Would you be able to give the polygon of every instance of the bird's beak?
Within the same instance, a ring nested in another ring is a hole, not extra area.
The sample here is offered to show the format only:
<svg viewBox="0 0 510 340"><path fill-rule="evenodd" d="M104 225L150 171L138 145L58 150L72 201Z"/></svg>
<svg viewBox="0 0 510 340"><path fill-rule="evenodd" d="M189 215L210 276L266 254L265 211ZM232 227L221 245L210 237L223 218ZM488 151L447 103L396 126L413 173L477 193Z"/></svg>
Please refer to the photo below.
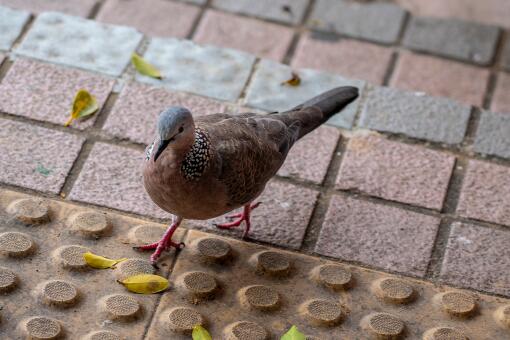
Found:
<svg viewBox="0 0 510 340"><path fill-rule="evenodd" d="M168 145L171 140L160 140L157 151L156 152L154 156L154 163L160 155Z"/></svg>

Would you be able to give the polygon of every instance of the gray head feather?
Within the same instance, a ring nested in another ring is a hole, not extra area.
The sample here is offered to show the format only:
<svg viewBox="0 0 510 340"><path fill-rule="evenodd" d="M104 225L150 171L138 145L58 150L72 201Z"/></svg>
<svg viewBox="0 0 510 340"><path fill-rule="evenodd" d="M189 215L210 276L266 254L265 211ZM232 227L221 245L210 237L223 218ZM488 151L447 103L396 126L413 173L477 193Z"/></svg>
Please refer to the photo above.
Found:
<svg viewBox="0 0 510 340"><path fill-rule="evenodd" d="M162 140L168 140L175 136L179 131L181 127L192 118L192 116L189 110L183 107L174 106L167 109L160 113L158 121L157 128L159 135Z"/></svg>

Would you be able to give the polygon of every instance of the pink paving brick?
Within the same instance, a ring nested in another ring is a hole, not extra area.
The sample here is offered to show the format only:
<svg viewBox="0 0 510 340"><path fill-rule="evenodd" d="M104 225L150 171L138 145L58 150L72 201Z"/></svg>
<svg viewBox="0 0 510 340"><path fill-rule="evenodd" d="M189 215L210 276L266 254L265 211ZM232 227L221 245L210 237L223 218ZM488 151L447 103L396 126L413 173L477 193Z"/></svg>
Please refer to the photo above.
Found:
<svg viewBox="0 0 510 340"><path fill-rule="evenodd" d="M334 195L324 221L315 250L319 254L338 258L350 261L358 261L365 264L410 275L423 276L426 272L439 223L438 218L404 210L397 208L365 201Z"/></svg>
<svg viewBox="0 0 510 340"><path fill-rule="evenodd" d="M150 36L185 38L189 33L200 11L198 7L181 3L162 0L147 0L143 1L135 0L107 0L101 9L96 20L108 23L135 27L142 32Z"/></svg>
<svg viewBox="0 0 510 340"><path fill-rule="evenodd" d="M288 49L294 33L292 30L286 27L253 19L242 17L220 12L215 10L208 10L202 19L193 38L198 43L215 45L245 51L262 57L279 61L283 59Z"/></svg>
<svg viewBox="0 0 510 340"><path fill-rule="evenodd" d="M468 104L478 106L482 106L484 95L486 90L489 77L489 70L452 61L408 52L401 52L391 82L391 86L413 91L422 91L434 96L440 96L450 98Z"/></svg>
<svg viewBox="0 0 510 340"><path fill-rule="evenodd" d="M0 119L0 175L0 182L50 193L59 193L70 170L82 146L84 139L78 136L23 123Z"/></svg>
<svg viewBox="0 0 510 340"><path fill-rule="evenodd" d="M448 241L440 276L442 280L449 284L510 296L510 254L510 231L506 231L496 230L484 227L459 223L454 223Z"/></svg>
<svg viewBox="0 0 510 340"><path fill-rule="evenodd" d="M143 186L142 173L142 168L145 157L142 151L135 150L103 143L96 143L92 149L69 196L70 199L99 205L134 213L161 218L166 218L170 216L154 204L150 199Z"/></svg>
<svg viewBox="0 0 510 340"><path fill-rule="evenodd" d="M252 239L282 246L290 248L299 249L301 245L314 208L318 193L317 191L274 180L268 183L265 190L259 198L255 202L259 201L263 203L252 212L251 219L252 227L248 237ZM226 235L240 237L244 229L244 224L239 228L226 231L222 231L211 224L214 223L221 223L227 220L223 217L219 217L209 222L205 221L191 221L192 225L200 229L213 230Z"/></svg>
<svg viewBox="0 0 510 340"><path fill-rule="evenodd" d="M170 106L183 106L187 108L195 115L200 115L214 113L226 112L228 105L214 100L189 94L175 92L134 82L129 84L123 89L112 110L103 128L116 137L127 138L139 143L150 144L154 136L157 118L160 112Z"/></svg>
<svg viewBox="0 0 510 340"><path fill-rule="evenodd" d="M510 226L510 167L475 160L471 160L468 164L466 174L463 182L460 196L457 211L461 216L500 224Z"/></svg>
<svg viewBox="0 0 510 340"><path fill-rule="evenodd" d="M382 84L386 72L393 52L391 48L382 47L377 45L353 40L343 39L339 40L321 39L319 33L306 33L301 39L298 45L292 62L292 66L298 68L310 68L337 73L348 78L353 78L365 80L375 84Z"/></svg>
<svg viewBox="0 0 510 340"><path fill-rule="evenodd" d="M355 190L386 199L439 210L442 208L443 203L455 161L455 157L439 152L427 149L420 146L409 145L391 141L374 136L356 137L350 140L343 158L337 179L336 188L344 190Z"/></svg>
<svg viewBox="0 0 510 340"><path fill-rule="evenodd" d="M493 97L491 106L491 110L495 112L501 112L510 113L510 73L500 72L498 76L496 87Z"/></svg>
<svg viewBox="0 0 510 340"><path fill-rule="evenodd" d="M33 13L38 13L46 11L55 11L77 16L86 17L91 13L93 7L99 1L95 0L64 0L66 1L58 0L0 0L0 5L29 11Z"/></svg>
<svg viewBox="0 0 510 340"><path fill-rule="evenodd" d="M49 122L60 125L64 124L70 115L70 111L75 94L80 89L85 89L95 96L101 108L112 89L114 81L110 79L75 69L66 68L19 58L14 63L0 84L0 110L12 114ZM73 127L83 129L92 125L98 113L85 120L77 120L72 123Z"/></svg>
<svg viewBox="0 0 510 340"><path fill-rule="evenodd" d="M325 176L340 136L340 131L335 127L322 126L305 137L294 145L288 155L283 167L278 171L278 175L285 177L295 177L312 182L316 184L321 184Z"/></svg>

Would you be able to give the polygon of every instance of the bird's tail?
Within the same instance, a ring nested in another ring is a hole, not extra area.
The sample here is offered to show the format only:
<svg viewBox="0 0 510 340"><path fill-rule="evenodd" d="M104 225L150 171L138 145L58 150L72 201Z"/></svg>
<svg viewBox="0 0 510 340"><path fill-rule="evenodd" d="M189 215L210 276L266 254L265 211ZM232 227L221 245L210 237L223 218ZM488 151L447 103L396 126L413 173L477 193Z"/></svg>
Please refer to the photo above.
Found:
<svg viewBox="0 0 510 340"><path fill-rule="evenodd" d="M327 121L330 117L339 112L358 97L359 93L357 87L345 86L335 88L321 94L295 107L286 113L282 113L282 115L287 114L288 123L294 124L298 121L299 125L298 139L302 137Z"/></svg>

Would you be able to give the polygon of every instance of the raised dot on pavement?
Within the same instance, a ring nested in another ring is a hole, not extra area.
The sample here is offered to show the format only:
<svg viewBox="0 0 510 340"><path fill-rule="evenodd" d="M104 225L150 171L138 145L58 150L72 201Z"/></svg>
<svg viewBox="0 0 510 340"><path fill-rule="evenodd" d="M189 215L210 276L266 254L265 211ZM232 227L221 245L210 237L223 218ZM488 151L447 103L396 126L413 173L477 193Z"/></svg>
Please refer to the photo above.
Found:
<svg viewBox="0 0 510 340"><path fill-rule="evenodd" d="M215 278L211 275L207 273L203 272L195 271L197 272L190 272L183 274L182 279L183 286L196 298L211 298L217 290L218 286Z"/></svg>
<svg viewBox="0 0 510 340"><path fill-rule="evenodd" d="M231 248L228 242L224 241L220 239L210 237L212 238L203 238L198 241L196 245L197 253L205 259L213 261L219 261L224 260L230 257L231 253Z"/></svg>
<svg viewBox="0 0 510 340"><path fill-rule="evenodd" d="M254 308L260 310L266 311L270 310L274 310L278 308L280 304L280 298L278 292L272 288L267 286L259 285L254 285L245 287L240 290L238 295L242 305L249 308Z"/></svg>
<svg viewBox="0 0 510 340"><path fill-rule="evenodd" d="M101 302L103 310L108 314L109 318L114 319L120 319L126 321L132 320L137 317L141 309L139 302L131 296L122 294L116 294L107 296L102 299Z"/></svg>
<svg viewBox="0 0 510 340"><path fill-rule="evenodd" d="M461 331L457 329L449 327L438 327L427 330L423 335L423 340L469 340L467 336Z"/></svg>
<svg viewBox="0 0 510 340"><path fill-rule="evenodd" d="M15 232L7 232L0 234L0 252L12 257L24 257L32 253L35 249L35 245L32 239L29 235L23 233Z"/></svg>
<svg viewBox="0 0 510 340"><path fill-rule="evenodd" d="M143 224L134 227L130 230L129 235L130 241L136 244L151 244L159 241L162 237L167 228L161 225L155 224Z"/></svg>
<svg viewBox="0 0 510 340"><path fill-rule="evenodd" d="M3 293L8 292L16 288L18 281L17 275L12 271L8 268L0 267L0 293Z"/></svg>
<svg viewBox="0 0 510 340"><path fill-rule="evenodd" d="M510 329L510 305L506 305L497 309L495 313L495 317L498 322L504 327Z"/></svg>
<svg viewBox="0 0 510 340"><path fill-rule="evenodd" d="M405 326L403 322L398 318L390 314L384 313L373 313L363 318L361 323L363 328L373 335L383 339L393 339L401 335L404 331Z"/></svg>
<svg viewBox="0 0 510 340"><path fill-rule="evenodd" d="M192 332L193 327L196 325L204 325L204 319L200 313L195 310L191 308L185 307L176 307L169 310L165 313L163 313L164 321L167 325L170 330L176 332L188 334Z"/></svg>
<svg viewBox="0 0 510 340"><path fill-rule="evenodd" d="M22 327L26 335L27 339L32 339L36 340L43 339L57 339L61 335L62 331L62 327L58 321L52 318L40 316L36 316L28 319L24 321Z"/></svg>
<svg viewBox="0 0 510 340"><path fill-rule="evenodd" d="M130 277L135 275L146 274L154 274L155 270L154 266L148 261L143 259L138 259L134 258L132 259L128 259L117 264L114 271L115 276L118 281L122 281Z"/></svg>
<svg viewBox="0 0 510 340"><path fill-rule="evenodd" d="M41 289L40 293L43 301L48 304L58 306L69 306L75 304L78 298L78 292L75 286L67 281L59 280L52 280L41 284Z"/></svg>
<svg viewBox="0 0 510 340"><path fill-rule="evenodd" d="M321 299L314 299L306 302L302 305L300 309L303 315L313 324L321 326L332 326L337 324L341 322L343 316L343 312L341 306L335 302Z"/></svg>
<svg viewBox="0 0 510 340"><path fill-rule="evenodd" d="M462 317L471 315L476 309L476 302L474 298L470 295L466 293L450 291L451 292L447 292L441 293L435 296L434 300L440 303L444 310L450 315Z"/></svg>
<svg viewBox="0 0 510 340"><path fill-rule="evenodd" d="M256 255L257 269L263 273L266 273L273 276L284 276L288 274L290 270L290 262L287 257L283 254L278 252L270 251L265 251Z"/></svg>
<svg viewBox="0 0 510 340"><path fill-rule="evenodd" d="M121 340L121 337L116 333L109 331L94 331L89 333L82 339L85 340Z"/></svg>
<svg viewBox="0 0 510 340"><path fill-rule="evenodd" d="M32 224L48 222L49 221L48 208L47 204L44 201L35 199L21 199L15 201L11 203L8 209L17 219L25 223Z"/></svg>
<svg viewBox="0 0 510 340"><path fill-rule="evenodd" d="M372 289L375 295L384 300L391 303L400 304L404 304L409 302L413 300L414 294L414 290L412 286L404 281L399 279L391 278L383 278L375 281L372 286Z"/></svg>
<svg viewBox="0 0 510 340"><path fill-rule="evenodd" d="M105 214L94 212L81 212L72 216L70 220L70 224L71 228L86 237L98 238L108 233L111 229L111 225L107 219Z"/></svg>
<svg viewBox="0 0 510 340"><path fill-rule="evenodd" d="M352 275L350 271L338 265L326 264L328 265L322 265L317 267L312 270L312 276L315 280L323 285L332 289L337 290L345 289L350 287L352 283Z"/></svg>
<svg viewBox="0 0 510 340"><path fill-rule="evenodd" d="M269 338L268 332L263 327L256 323L247 321L241 321L228 325L225 329L225 338L229 340L265 340Z"/></svg>
<svg viewBox="0 0 510 340"><path fill-rule="evenodd" d="M79 245L68 245L66 246L62 246L55 250L54 255L55 260L60 263L63 268L73 270L84 270L89 268L83 257L83 254L91 250L87 248Z"/></svg>

